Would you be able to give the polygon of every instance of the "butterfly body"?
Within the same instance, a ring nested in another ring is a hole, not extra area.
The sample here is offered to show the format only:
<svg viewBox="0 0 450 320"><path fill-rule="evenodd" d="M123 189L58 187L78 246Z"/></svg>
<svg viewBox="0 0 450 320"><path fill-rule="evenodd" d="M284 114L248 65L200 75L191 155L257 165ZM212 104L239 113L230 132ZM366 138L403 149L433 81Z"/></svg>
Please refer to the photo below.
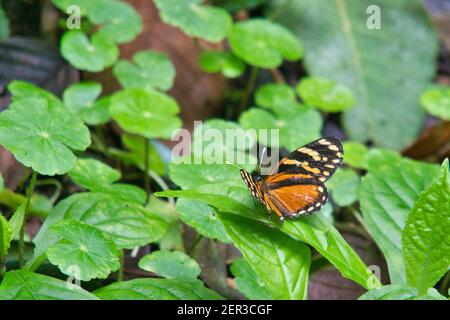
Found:
<svg viewBox="0 0 450 320"><path fill-rule="evenodd" d="M253 197L264 205L268 212L274 212L283 221L285 217L290 218L295 218L301 215L310 214L321 209L321 207L327 202L328 194L324 182L329 179L339 166L341 165L343 156L343 150L341 142L337 138L325 137L316 140L306 145L295 150L290 154L279 162L271 171L269 175L252 175L241 168L241 175L249 190Z"/></svg>

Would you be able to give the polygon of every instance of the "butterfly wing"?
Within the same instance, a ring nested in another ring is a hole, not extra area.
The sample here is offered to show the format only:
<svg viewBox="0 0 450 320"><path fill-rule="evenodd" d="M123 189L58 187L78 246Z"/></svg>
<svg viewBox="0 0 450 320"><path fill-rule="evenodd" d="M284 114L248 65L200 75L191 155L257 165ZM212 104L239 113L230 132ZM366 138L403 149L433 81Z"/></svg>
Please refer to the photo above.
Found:
<svg viewBox="0 0 450 320"><path fill-rule="evenodd" d="M342 163L343 155L343 148L341 143L338 139L331 137L325 137L316 140L304 146L297 149L281 160L276 167L271 170L270 175L266 177L268 183L275 182L287 179L286 175L289 175L295 178L314 178L322 182L324 182L329 179L336 170Z"/></svg>
<svg viewBox="0 0 450 320"><path fill-rule="evenodd" d="M313 178L287 178L286 180L271 184L268 185L267 195L265 200L269 202L269 205L273 211L279 215L278 212L283 216L294 218L303 214L310 214L321 209L322 206L326 203L328 196L327 189L321 182Z"/></svg>

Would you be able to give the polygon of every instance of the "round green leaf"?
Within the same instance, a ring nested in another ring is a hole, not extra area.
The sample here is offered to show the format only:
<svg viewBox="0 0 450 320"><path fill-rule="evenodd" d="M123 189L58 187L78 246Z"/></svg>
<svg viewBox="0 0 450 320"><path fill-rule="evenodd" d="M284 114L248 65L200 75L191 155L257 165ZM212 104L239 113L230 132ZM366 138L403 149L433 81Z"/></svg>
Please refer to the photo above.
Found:
<svg viewBox="0 0 450 320"><path fill-rule="evenodd" d="M359 184L360 180L358 175L351 169L342 168L338 170L333 176L327 183L332 195L333 200L338 206L343 207L348 206L352 204L357 201L357 191Z"/></svg>
<svg viewBox="0 0 450 320"><path fill-rule="evenodd" d="M256 141L254 132L248 132L235 122L218 119L213 119L207 121L200 126L196 127L193 134L193 140L192 149L194 161L201 160L200 163L213 164L233 163L249 171L253 171L257 165L257 158L251 151Z"/></svg>
<svg viewBox="0 0 450 320"><path fill-rule="evenodd" d="M78 159L76 166L69 172L69 175L75 183L88 189L93 190L100 188L105 185L109 185L119 180L121 176L120 172L97 160L91 159Z"/></svg>
<svg viewBox="0 0 450 320"><path fill-rule="evenodd" d="M216 239L224 243L231 243L231 239L226 232L222 223L217 216L215 210L203 203L186 199L178 199L176 203L176 207L182 221L196 230L200 234L208 238Z"/></svg>
<svg viewBox="0 0 450 320"><path fill-rule="evenodd" d="M288 106L290 106L296 102L296 97L294 89L288 85L275 83L270 83L262 86L256 91L255 98L256 104L259 106L274 110Z"/></svg>
<svg viewBox="0 0 450 320"><path fill-rule="evenodd" d="M344 163L352 167L359 169L363 169L367 167L367 157L369 150L365 145L355 141L346 141L343 143L343 147L345 155L344 159Z"/></svg>
<svg viewBox="0 0 450 320"><path fill-rule="evenodd" d="M125 88L160 89L164 91L168 90L172 87L175 75L175 69L169 58L163 53L152 51L140 51L133 56L133 62L126 60L119 61L114 67L113 71L121 85Z"/></svg>
<svg viewBox="0 0 450 320"><path fill-rule="evenodd" d="M205 51L201 53L199 59L199 63L202 70L208 73L213 73L222 72L223 75L228 78L236 78L240 76L245 72L246 66L241 60L229 52L215 51Z"/></svg>
<svg viewBox="0 0 450 320"><path fill-rule="evenodd" d="M427 90L422 94L421 99L421 103L424 108L432 115L445 120L450 120L450 87L442 86L437 86Z"/></svg>
<svg viewBox="0 0 450 320"><path fill-rule="evenodd" d="M201 38L213 42L219 42L225 38L229 32L232 26L232 20L230 16L225 10L215 7L202 5L203 0L185 0L181 1L177 0L154 0L159 12L162 20L166 23L179 28L188 35Z"/></svg>
<svg viewBox="0 0 450 320"><path fill-rule="evenodd" d="M79 118L69 113L59 104L39 98L25 98L11 104L8 109L0 114L0 144L13 153L17 160L41 174L46 175L64 174L74 167L76 163L76 158L71 149L78 150L84 150L90 145L90 138L88 129Z"/></svg>
<svg viewBox="0 0 450 320"><path fill-rule="evenodd" d="M337 83L333 80L321 78L310 77L302 80L297 87L297 92L307 105L317 107L317 108L326 112L340 112L352 108L355 103L355 99L351 91L346 87Z"/></svg>
<svg viewBox="0 0 450 320"><path fill-rule="evenodd" d="M109 104L109 97L105 97L97 101L97 98L101 95L102 88L99 83L91 82L81 82L73 85L66 89L63 96L64 105L74 113L80 115L87 124L94 125L105 123L109 121L110 117L108 110Z"/></svg>
<svg viewBox="0 0 450 320"><path fill-rule="evenodd" d="M168 95L155 91L147 91L140 89L126 89L115 94L112 98L110 109L110 113L113 119L118 122L120 126L128 132L136 134L149 138L170 138L174 131L180 128L182 123L177 115L179 111L179 107L176 101Z"/></svg>
<svg viewBox="0 0 450 320"><path fill-rule="evenodd" d="M111 272L118 270L120 266L119 257L120 252L112 241L106 238L101 231L85 223L73 220L65 220L55 224L50 228L50 232L62 239L49 248L46 253L49 261L53 264L57 265L64 274L71 276L83 281L88 281L95 278L105 279Z"/></svg>
<svg viewBox="0 0 450 320"><path fill-rule="evenodd" d="M173 279L193 279L197 278L201 271L198 263L187 255L179 251L171 251L159 250L143 257L139 262L139 267L144 270L155 273L160 276Z"/></svg>
<svg viewBox="0 0 450 320"><path fill-rule="evenodd" d="M240 58L249 64L257 67L266 68L276 68L283 62L283 58L289 61L295 61L302 58L303 52L302 46L298 40L289 30L282 26L264 19L252 19L236 23L232 31L229 36L230 45L234 53Z"/></svg>
<svg viewBox="0 0 450 320"><path fill-rule="evenodd" d="M93 8L89 12L88 17L94 24L103 25L98 32L113 42L120 44L129 42L135 39L142 30L142 21L140 16L130 4L120 1L93 1L96 2Z"/></svg>
<svg viewBox="0 0 450 320"><path fill-rule="evenodd" d="M78 69L93 72L99 72L112 65L117 60L119 53L117 46L102 34L98 33L94 34L90 40L87 35L81 31L75 30L64 33L61 42L61 53L72 65Z"/></svg>
<svg viewBox="0 0 450 320"><path fill-rule="evenodd" d="M13 100L14 101L25 98L33 98L31 97L39 98L43 98L47 100L50 100L56 104L62 104L61 100L50 92L43 89L31 83L24 81L19 80L15 80L10 82L7 89L11 92Z"/></svg>
<svg viewBox="0 0 450 320"><path fill-rule="evenodd" d="M260 143L271 146L276 148L281 146L291 150L296 148L320 137L323 120L317 110L295 104L290 106L293 110L283 109L279 115L275 115L265 110L257 108L252 108L242 114L239 121L243 128L248 129L255 129L258 133L258 139ZM272 140L270 133L266 136L263 131L258 131L261 129L268 129L279 130L279 140Z"/></svg>

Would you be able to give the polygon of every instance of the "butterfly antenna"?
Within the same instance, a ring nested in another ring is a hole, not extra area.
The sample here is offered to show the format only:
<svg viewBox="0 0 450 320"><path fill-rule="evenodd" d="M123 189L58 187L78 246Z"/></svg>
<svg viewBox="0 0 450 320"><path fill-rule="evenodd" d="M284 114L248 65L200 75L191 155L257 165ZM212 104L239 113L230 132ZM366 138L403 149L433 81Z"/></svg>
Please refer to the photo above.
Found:
<svg viewBox="0 0 450 320"><path fill-rule="evenodd" d="M225 164L231 165L237 168L242 169L242 168L235 164L227 161L225 161Z"/></svg>
<svg viewBox="0 0 450 320"><path fill-rule="evenodd" d="M260 159L259 165L258 168L258 173L262 172L261 171L262 162L264 158L265 153L266 155L267 147L264 147L261 154Z"/></svg>

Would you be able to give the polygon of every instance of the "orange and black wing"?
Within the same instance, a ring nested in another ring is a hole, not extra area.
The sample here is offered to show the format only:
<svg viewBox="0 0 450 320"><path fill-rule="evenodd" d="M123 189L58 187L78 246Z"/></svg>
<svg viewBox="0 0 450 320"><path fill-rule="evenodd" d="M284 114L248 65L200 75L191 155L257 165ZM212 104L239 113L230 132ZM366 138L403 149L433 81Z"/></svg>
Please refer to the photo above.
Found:
<svg viewBox="0 0 450 320"><path fill-rule="evenodd" d="M293 218L303 214L310 214L321 209L321 207L327 202L328 195L326 187L319 180L312 178L288 178L283 181L269 184L267 192L265 195L265 201L268 205L280 218L284 217Z"/></svg>
<svg viewBox="0 0 450 320"><path fill-rule="evenodd" d="M288 178L288 176L294 178L314 178L323 183L331 177L338 167L342 164L343 154L343 148L341 143L338 139L331 137L323 137L297 149L281 160L272 170L269 176L265 177L268 183L272 183L279 182Z"/></svg>

